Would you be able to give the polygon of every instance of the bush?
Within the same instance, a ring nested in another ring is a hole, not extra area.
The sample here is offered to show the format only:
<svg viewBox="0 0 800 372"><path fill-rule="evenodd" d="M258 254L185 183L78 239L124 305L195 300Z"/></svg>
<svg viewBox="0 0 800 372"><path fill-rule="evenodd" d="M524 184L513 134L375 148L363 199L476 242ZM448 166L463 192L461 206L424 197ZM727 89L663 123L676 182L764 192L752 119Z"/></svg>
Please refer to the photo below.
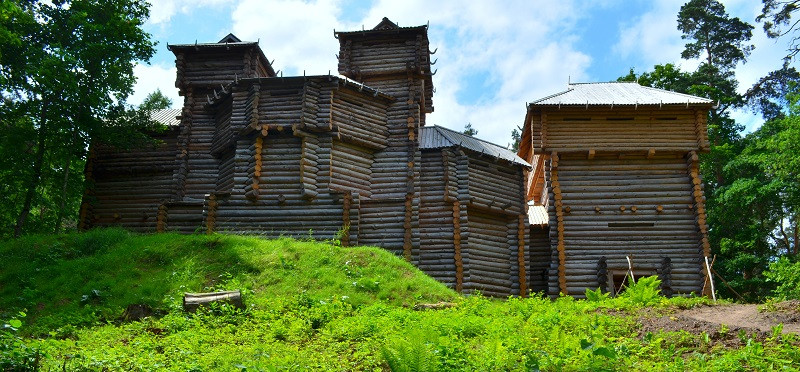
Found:
<svg viewBox="0 0 800 372"><path fill-rule="evenodd" d="M659 287L661 283L657 276L639 278L636 283L630 286L622 293L620 297L625 299L633 305L644 306L649 306L658 303L661 297Z"/></svg>
<svg viewBox="0 0 800 372"><path fill-rule="evenodd" d="M773 291L772 296L777 300L800 299L800 262L793 262L788 257L783 257L774 263L770 264L769 268L764 274L768 281L776 283L778 287Z"/></svg>
<svg viewBox="0 0 800 372"><path fill-rule="evenodd" d="M22 324L22 319L27 315L23 312L19 312L16 317L13 317L6 322L2 322L2 326L0 326L0 370L5 371L34 371L38 369L40 356L40 352L36 348L25 344L21 337L17 334Z"/></svg>

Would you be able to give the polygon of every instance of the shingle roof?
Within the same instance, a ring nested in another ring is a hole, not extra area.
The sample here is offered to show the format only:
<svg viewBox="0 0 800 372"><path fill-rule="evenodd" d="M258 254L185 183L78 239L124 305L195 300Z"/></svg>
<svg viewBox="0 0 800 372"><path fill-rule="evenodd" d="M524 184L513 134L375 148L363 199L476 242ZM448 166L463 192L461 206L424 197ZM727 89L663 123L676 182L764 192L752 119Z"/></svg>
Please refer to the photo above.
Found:
<svg viewBox="0 0 800 372"><path fill-rule="evenodd" d="M618 105L622 106L645 105L674 105L678 104L689 105L710 105L714 102L709 99L655 88L642 86L634 82L607 82L605 83L574 83L569 85L567 90L532 102L530 106L579 105Z"/></svg>
<svg viewBox="0 0 800 372"><path fill-rule="evenodd" d="M176 118L181 114L181 109L174 109L170 108L156 111L151 114L151 119L155 121L163 124L167 126L177 126L180 124L180 120Z"/></svg>
<svg viewBox="0 0 800 372"><path fill-rule="evenodd" d="M434 149L458 146L479 153L488 155L528 167L531 167L528 163L513 152L501 146L460 133L440 126L434 125L420 128L420 138L419 145L420 149Z"/></svg>

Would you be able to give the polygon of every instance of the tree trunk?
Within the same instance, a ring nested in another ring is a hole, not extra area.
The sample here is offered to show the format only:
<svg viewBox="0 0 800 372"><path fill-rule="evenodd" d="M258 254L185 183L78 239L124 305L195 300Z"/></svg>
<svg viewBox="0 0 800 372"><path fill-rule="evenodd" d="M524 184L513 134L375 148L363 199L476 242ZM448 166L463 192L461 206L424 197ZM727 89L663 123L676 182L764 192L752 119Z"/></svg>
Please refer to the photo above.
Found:
<svg viewBox="0 0 800 372"><path fill-rule="evenodd" d="M793 241L794 239L793 253L796 257L800 252L800 231L798 231L800 228L800 214L796 214L794 217L794 232Z"/></svg>
<svg viewBox="0 0 800 372"><path fill-rule="evenodd" d="M70 172L71 162L74 155L69 147L66 156L67 157L65 165L64 173L64 177L62 185L62 190L60 204L57 216L56 223L54 230L54 233L58 234L61 228L62 222L65 212L65 207L67 196L67 191ZM71 142L66 146L74 146L77 141L77 135L78 133L77 128L73 128Z"/></svg>
<svg viewBox="0 0 800 372"><path fill-rule="evenodd" d="M20 237L23 227L30 212L32 201L34 197L41 178L45 150L46 118L47 107L48 103L43 101L40 115L40 121L36 152L33 172L29 184L28 184L25 198L22 209L17 220L14 231L14 237Z"/></svg>

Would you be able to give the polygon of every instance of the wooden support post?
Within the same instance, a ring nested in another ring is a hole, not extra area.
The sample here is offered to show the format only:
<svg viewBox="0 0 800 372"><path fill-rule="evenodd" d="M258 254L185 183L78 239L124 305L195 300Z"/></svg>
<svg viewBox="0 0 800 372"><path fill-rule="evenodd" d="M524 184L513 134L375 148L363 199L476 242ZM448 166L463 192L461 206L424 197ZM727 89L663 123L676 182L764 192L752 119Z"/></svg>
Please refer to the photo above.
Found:
<svg viewBox="0 0 800 372"><path fill-rule="evenodd" d="M704 259L706 269L706 273L710 284L711 292L712 297L714 302L716 302L716 298L715 289L711 267L709 264L708 256L705 256Z"/></svg>
<svg viewBox="0 0 800 372"><path fill-rule="evenodd" d="M701 256L707 258L711 255L707 228L702 186L699 174L699 159L697 153L693 151L687 154L687 162L688 170L691 180L693 186L692 193L694 201L694 207L699 234L701 241ZM711 288L705 285L712 279L710 273L706 273L704 281L704 288ZM711 295L708 290L704 290L704 295Z"/></svg>
<svg viewBox="0 0 800 372"><path fill-rule="evenodd" d="M166 231L166 224L168 213L168 207L163 202L158 208L157 218L156 225L156 231L160 233Z"/></svg>
<svg viewBox="0 0 800 372"><path fill-rule="evenodd" d="M518 215L518 250L517 254L518 262L518 276L520 287L520 297L526 297L528 289L527 286L527 277L526 270L525 251L524 253L525 245L525 215Z"/></svg>
<svg viewBox="0 0 800 372"><path fill-rule="evenodd" d="M341 245L346 247L350 245L350 234L349 230L351 225L350 216L350 212L352 201L352 195L350 191L346 191L343 195L343 221L341 241Z"/></svg>
<svg viewBox="0 0 800 372"><path fill-rule="evenodd" d="M454 244L454 257L456 272L456 285L455 290L460 293L463 291L463 264L461 252L461 245L460 204L458 200L453 201L453 229L454 234L453 238Z"/></svg>
<svg viewBox="0 0 800 372"><path fill-rule="evenodd" d="M208 197L208 208L206 218L206 233L210 234L214 233L217 208L218 204L216 195L212 193Z"/></svg>
<svg viewBox="0 0 800 372"><path fill-rule="evenodd" d="M253 151L253 163L251 184L248 191L246 189L245 195L247 198L254 201L258 199L259 195L259 184L261 175L262 165L263 137L259 136L255 140Z"/></svg>
<svg viewBox="0 0 800 372"><path fill-rule="evenodd" d="M559 263L558 264L558 277L560 292L566 295L568 294L566 282L565 263L566 259L564 237L564 224L563 220L564 214L563 210L562 197L558 175L558 166L559 158L558 153L554 151L551 155L551 181L554 194L555 204L555 209L557 220L557 247Z"/></svg>
<svg viewBox="0 0 800 372"><path fill-rule="evenodd" d="M404 227L404 232L403 251L404 257L407 261L411 262L412 258L412 233L411 229L412 209L412 199L413 195L406 195L405 200L405 215L403 229Z"/></svg>
<svg viewBox="0 0 800 372"><path fill-rule="evenodd" d="M543 111L541 114L541 141L542 151L544 151L547 147L547 114Z"/></svg>

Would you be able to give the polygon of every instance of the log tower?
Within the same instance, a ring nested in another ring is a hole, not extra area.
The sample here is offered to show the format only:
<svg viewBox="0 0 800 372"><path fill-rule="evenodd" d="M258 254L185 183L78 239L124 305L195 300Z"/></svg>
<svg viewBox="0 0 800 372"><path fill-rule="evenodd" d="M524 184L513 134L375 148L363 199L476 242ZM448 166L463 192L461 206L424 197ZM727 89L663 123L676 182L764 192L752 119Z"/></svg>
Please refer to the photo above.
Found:
<svg viewBox="0 0 800 372"><path fill-rule="evenodd" d="M417 263L420 243L419 229L420 173L421 156L418 146L420 128L425 125L425 114L433 111L432 97L433 93L431 66L427 26L399 27L388 19L384 19L372 30L334 33L340 43L338 70L340 74L363 83L395 97L396 101L388 108L388 148L375 154L371 179L372 198L362 202L363 236L374 237L360 243L380 245L403 255L407 260ZM398 223L402 223L403 235L388 234ZM405 174L405 182L401 181L400 174Z"/></svg>

